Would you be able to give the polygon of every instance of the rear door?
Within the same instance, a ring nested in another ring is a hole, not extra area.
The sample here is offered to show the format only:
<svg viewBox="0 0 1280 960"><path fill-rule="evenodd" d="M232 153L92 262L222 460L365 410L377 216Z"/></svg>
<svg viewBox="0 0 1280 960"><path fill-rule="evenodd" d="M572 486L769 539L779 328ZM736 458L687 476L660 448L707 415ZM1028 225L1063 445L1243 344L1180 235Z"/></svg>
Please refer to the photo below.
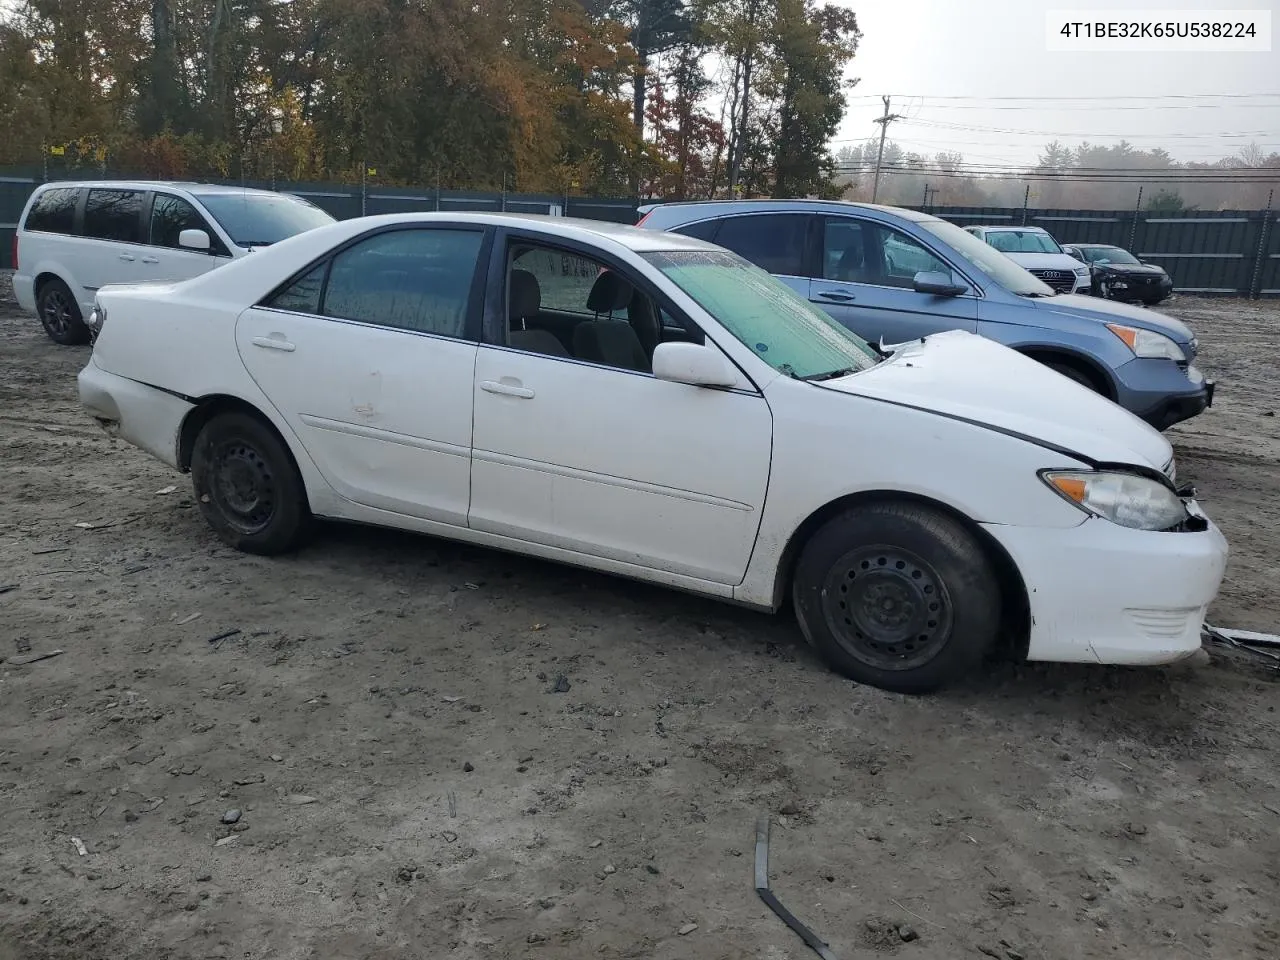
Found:
<svg viewBox="0 0 1280 960"><path fill-rule="evenodd" d="M146 279L175 281L189 279L230 260L230 252L203 215L187 200L175 194L155 192L151 199L148 221L148 249L140 260ZM181 232L188 229L202 230L210 237L211 245L207 251L195 250L180 247L178 242Z"/></svg>
<svg viewBox="0 0 1280 960"><path fill-rule="evenodd" d="M83 215L83 239L78 243L75 256L77 273L81 276L80 283L89 296L91 308L93 295L100 287L113 283L130 283L147 279L148 264L141 262L150 252L145 244L145 229L143 214L145 191L125 188L92 188L87 191Z"/></svg>
<svg viewBox="0 0 1280 960"><path fill-rule="evenodd" d="M479 332L483 255L490 235L479 225L443 225L389 227L358 237L239 317L236 330L237 347L248 371L299 439L327 481L343 497L369 507L465 527L470 493L473 376Z"/></svg>
<svg viewBox="0 0 1280 960"><path fill-rule="evenodd" d="M808 296L810 271L809 264L814 255L813 228L818 218L808 214L786 213L763 213L727 217L722 220L712 242L729 250L776 276L802 296Z"/></svg>
<svg viewBox="0 0 1280 960"><path fill-rule="evenodd" d="M849 216L822 217L820 237L821 251L817 267L806 291L809 300L868 341L900 342L951 329L977 331L977 292L946 261L905 232L873 220ZM966 294L950 297L916 292L913 279L918 272L942 272L969 289Z"/></svg>

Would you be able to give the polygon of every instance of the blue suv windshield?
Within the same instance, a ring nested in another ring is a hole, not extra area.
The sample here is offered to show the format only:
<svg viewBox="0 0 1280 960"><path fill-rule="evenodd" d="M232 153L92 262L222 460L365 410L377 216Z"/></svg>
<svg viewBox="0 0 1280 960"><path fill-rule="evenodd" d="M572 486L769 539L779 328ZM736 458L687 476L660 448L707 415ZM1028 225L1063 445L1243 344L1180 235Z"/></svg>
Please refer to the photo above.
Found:
<svg viewBox="0 0 1280 960"><path fill-rule="evenodd" d="M998 284L1016 295L1028 297L1051 297L1055 295L1055 291L1015 262L986 243L952 223L940 220L927 220L918 222L918 226L946 243L966 260Z"/></svg>

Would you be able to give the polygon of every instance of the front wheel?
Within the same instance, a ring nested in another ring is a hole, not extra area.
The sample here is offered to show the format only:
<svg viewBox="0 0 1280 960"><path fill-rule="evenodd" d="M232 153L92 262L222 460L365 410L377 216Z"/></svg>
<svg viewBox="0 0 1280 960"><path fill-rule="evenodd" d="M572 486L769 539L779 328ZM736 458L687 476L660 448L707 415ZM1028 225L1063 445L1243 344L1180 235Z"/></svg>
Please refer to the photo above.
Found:
<svg viewBox="0 0 1280 960"><path fill-rule="evenodd" d="M286 447L274 432L260 420L245 413L226 413L215 416L202 427L195 441L191 463L194 491L201 511L211 528L226 544L248 553L271 555L288 552L298 545L311 522L303 482Z"/></svg>
<svg viewBox="0 0 1280 960"><path fill-rule="evenodd" d="M1096 381L1088 373L1073 365L1060 362L1044 362L1045 366L1059 374L1097 393L1103 393Z"/></svg>
<svg viewBox="0 0 1280 960"><path fill-rule="evenodd" d="M974 669L997 640L1001 616L1001 593L998 579L982 547L958 521L929 507L906 503L878 503L845 511L822 526L805 545L794 574L793 599L802 632L834 669L856 681L901 693L923 693L942 687Z"/></svg>

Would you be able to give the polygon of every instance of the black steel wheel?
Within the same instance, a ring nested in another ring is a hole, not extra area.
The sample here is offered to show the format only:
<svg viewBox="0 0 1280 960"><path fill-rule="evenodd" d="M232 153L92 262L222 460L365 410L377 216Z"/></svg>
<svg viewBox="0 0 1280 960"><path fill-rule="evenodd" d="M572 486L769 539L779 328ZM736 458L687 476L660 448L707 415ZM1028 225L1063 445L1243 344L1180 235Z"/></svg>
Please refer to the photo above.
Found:
<svg viewBox="0 0 1280 960"><path fill-rule="evenodd" d="M931 564L901 547L881 544L854 549L831 566L822 591L823 615L834 638L852 656L874 668L895 671L909 670L929 662L945 645L952 627L951 603L945 583Z"/></svg>
<svg viewBox="0 0 1280 960"><path fill-rule="evenodd" d="M201 428L194 445L191 467L194 488L203 516L222 540L237 549L258 554L277 554L293 549L306 531L310 518L305 490L290 453L273 429L254 416L239 412L215 415Z"/></svg>
<svg viewBox="0 0 1280 960"><path fill-rule="evenodd" d="M37 311L47 335L55 342L62 345L79 345L89 342L90 332L83 320L79 306L67 285L61 280L54 278L43 283L37 297Z"/></svg>
<svg viewBox="0 0 1280 960"><path fill-rule="evenodd" d="M793 579L793 599L802 632L834 669L855 680L898 692L919 693L940 688L975 668L997 639L1002 602L999 580L983 547L960 521L920 503L877 502L854 508L836 516L815 532L801 552Z"/></svg>

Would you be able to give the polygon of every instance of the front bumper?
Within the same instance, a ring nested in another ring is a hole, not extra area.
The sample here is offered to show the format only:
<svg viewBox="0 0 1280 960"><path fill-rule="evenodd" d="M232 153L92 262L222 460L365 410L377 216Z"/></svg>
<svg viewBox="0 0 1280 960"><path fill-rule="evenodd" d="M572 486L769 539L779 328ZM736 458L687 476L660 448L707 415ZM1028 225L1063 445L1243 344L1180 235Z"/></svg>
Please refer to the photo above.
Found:
<svg viewBox="0 0 1280 960"><path fill-rule="evenodd" d="M1222 582L1228 551L1226 540L1210 521L1205 531L1160 533L1132 530L1092 517L1075 528L1055 529L984 525L987 532L1004 546L1021 572L1029 598L1031 621L1028 660L1136 665L1169 663L1182 659L1200 649L1203 618Z"/></svg>
<svg viewBox="0 0 1280 960"><path fill-rule="evenodd" d="M1157 429L1162 430L1198 415L1213 404L1216 386L1214 381L1208 379L1193 365L1183 367L1171 360L1155 358L1135 358L1115 368L1118 403Z"/></svg>
<svg viewBox="0 0 1280 960"><path fill-rule="evenodd" d="M167 392L108 372L97 365L93 357L78 375L79 396L83 406L111 435L117 436L175 468L178 462L178 440L184 419L195 406L191 402Z"/></svg>

